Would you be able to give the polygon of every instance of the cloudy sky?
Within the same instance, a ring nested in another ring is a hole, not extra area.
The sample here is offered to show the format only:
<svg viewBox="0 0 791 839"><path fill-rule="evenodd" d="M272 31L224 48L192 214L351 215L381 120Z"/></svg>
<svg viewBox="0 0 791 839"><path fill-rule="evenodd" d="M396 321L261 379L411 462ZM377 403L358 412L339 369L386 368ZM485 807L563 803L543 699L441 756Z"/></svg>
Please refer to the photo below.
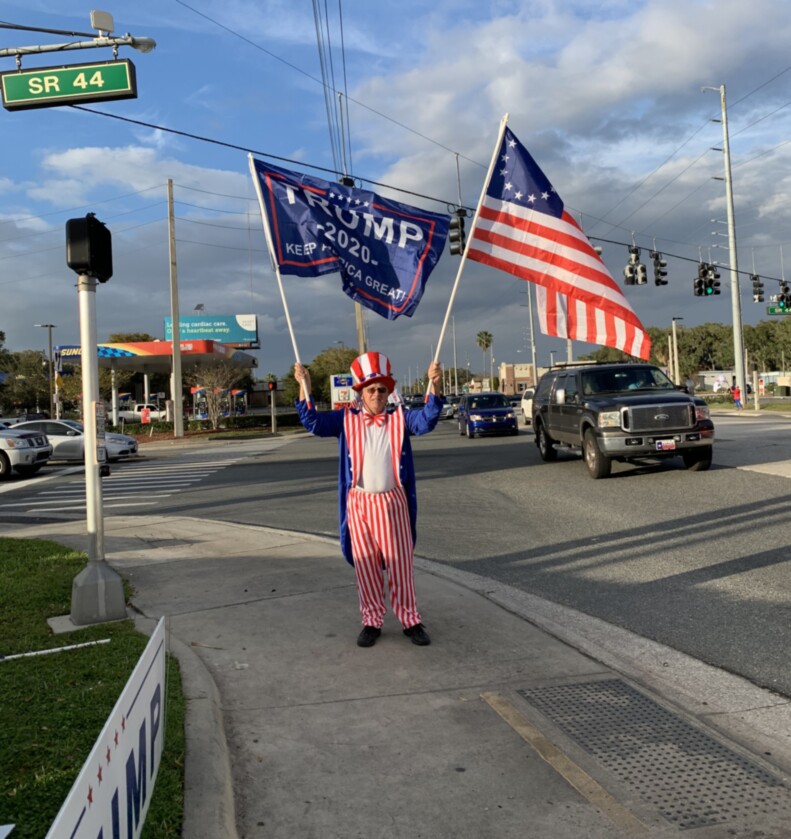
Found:
<svg viewBox="0 0 791 839"><path fill-rule="evenodd" d="M110 3L103 7L115 17L115 31L154 38L158 47L148 55L121 48L137 69L138 99L84 106L99 114L67 107L0 113L3 140L0 179L0 324L8 349L46 348L46 331L33 324L53 322L55 344L80 343L75 275L65 265L65 221L92 211L113 231L115 276L96 293L98 340L117 332L147 332L162 338L170 301L166 182L174 181L179 291L182 316L202 303L207 314L255 313L260 323L259 373L286 373L294 359L276 281L270 267L245 150L320 177L342 168L386 196L443 213L458 200L457 159L463 204L476 206L503 113L596 245L619 284L632 242L649 266L649 284L624 290L644 325L668 328L674 316L687 325L732 321L731 276L723 270L722 296L706 299L691 294L697 259L729 264L719 92L700 88L726 84L743 322L758 323L783 272L783 253L791 272L791 57L791 8L786 0L610 0L491 0L397 0L314 3L330 16L322 21L325 72L342 96L346 161L329 127L313 7L307 0L143 0ZM474 336L483 329L494 334L494 361L529 361L530 334L525 283L468 262L453 310L457 365L480 371L483 361ZM366 317L370 346L390 354L401 381L426 368L438 339L459 260L445 251L414 317L389 322L372 313ZM332 275L316 280L283 278L299 350L304 362L335 342L356 344L354 307ZM88 33L90 6L71 0L4 0L0 19L5 23ZM25 57L22 68L109 59L109 49ZM84 38L0 29L0 47L54 44ZM535 333L539 365L566 354L566 342ZM647 254L655 246L668 260L669 286L655 287ZM753 303L749 275L754 270L766 277L767 303ZM441 354L446 365L453 364L454 335L449 328ZM14 58L4 58L0 70L14 70Z"/></svg>

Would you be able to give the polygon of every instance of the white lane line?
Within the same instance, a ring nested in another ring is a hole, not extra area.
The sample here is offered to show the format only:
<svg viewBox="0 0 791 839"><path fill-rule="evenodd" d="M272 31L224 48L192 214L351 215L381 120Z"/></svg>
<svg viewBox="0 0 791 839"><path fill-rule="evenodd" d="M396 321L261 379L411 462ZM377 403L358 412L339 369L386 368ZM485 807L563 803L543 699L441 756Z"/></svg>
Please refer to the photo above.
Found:
<svg viewBox="0 0 791 839"><path fill-rule="evenodd" d="M46 500L14 503L3 505L3 508L22 507L32 508L44 505L49 505L58 499L51 498ZM84 508L84 497L80 499L62 499L62 504L61 509L75 509ZM104 496L102 501L116 501L136 497L134 493L114 496ZM172 493L166 493L164 494L147 494L147 497L152 499L152 501L171 497Z"/></svg>

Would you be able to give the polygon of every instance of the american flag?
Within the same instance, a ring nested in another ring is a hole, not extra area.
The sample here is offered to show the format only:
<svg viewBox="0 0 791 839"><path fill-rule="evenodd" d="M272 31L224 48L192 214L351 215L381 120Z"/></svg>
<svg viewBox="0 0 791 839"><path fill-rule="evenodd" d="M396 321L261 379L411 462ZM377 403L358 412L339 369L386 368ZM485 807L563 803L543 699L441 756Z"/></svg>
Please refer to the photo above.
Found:
<svg viewBox="0 0 791 839"><path fill-rule="evenodd" d="M532 157L510 130L506 127L495 166L485 192L477 221L470 234L467 257L536 284L540 327L544 334L617 348L633 356L649 359L651 343L649 336L615 281L579 226L564 208L564 204Z"/></svg>

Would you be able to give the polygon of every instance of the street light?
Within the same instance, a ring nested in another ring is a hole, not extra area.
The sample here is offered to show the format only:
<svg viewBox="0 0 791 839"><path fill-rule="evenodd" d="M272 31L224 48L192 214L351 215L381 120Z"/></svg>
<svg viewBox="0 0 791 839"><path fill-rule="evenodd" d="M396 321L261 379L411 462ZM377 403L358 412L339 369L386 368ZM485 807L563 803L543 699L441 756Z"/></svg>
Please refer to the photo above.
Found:
<svg viewBox="0 0 791 839"><path fill-rule="evenodd" d="M724 179L726 191L726 211L728 233L731 281L732 325L734 352L734 362L736 383L744 394L746 391L743 333L740 298L739 278L732 183L731 162L725 84L718 86L701 86L701 92L714 91L720 93L721 117L723 140L722 150L724 161Z"/></svg>
<svg viewBox="0 0 791 839"><path fill-rule="evenodd" d="M52 329L57 326L48 322L41 324L34 324L35 327L46 328L48 331L48 352L49 374L50 415L51 419L56 416L55 406L54 389L53 360Z"/></svg>

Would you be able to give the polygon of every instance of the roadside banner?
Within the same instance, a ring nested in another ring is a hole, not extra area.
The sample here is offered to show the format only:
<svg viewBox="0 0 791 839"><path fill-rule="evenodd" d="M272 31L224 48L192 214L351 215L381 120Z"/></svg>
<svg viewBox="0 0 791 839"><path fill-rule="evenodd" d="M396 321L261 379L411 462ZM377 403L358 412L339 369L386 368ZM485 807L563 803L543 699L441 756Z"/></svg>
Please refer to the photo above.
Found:
<svg viewBox="0 0 791 839"><path fill-rule="evenodd" d="M163 617L158 624L47 835L46 839L121 839L140 839L161 759L164 740L166 633Z"/></svg>

